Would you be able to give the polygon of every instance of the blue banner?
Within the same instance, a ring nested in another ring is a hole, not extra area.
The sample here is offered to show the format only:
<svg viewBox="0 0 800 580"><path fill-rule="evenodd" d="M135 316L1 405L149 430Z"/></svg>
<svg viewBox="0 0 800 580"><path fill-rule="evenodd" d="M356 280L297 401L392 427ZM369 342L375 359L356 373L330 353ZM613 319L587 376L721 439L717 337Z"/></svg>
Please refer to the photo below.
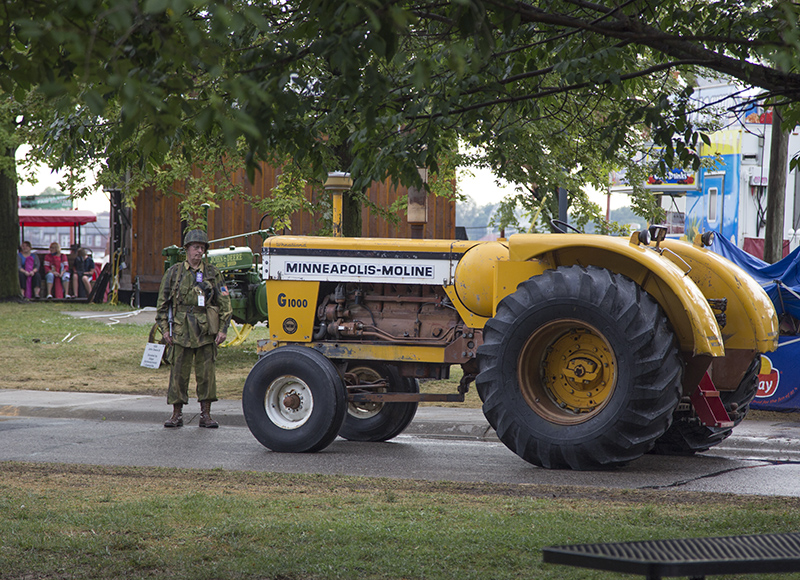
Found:
<svg viewBox="0 0 800 580"><path fill-rule="evenodd" d="M762 363L759 375L759 385L757 395L749 407L754 409L776 411L800 411L800 374L797 361L800 360L800 336L781 335L779 339L779 348L775 351L762 355Z"/></svg>

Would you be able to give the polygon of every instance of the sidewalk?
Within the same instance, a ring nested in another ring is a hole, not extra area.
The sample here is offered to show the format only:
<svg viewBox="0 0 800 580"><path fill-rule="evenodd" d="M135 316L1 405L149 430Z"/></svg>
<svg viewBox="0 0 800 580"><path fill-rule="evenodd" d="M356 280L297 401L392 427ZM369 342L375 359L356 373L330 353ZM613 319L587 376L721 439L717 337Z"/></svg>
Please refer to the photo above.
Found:
<svg viewBox="0 0 800 580"><path fill-rule="evenodd" d="M13 417L17 416L80 419L100 421L126 421L161 424L172 412L164 397L91 393L75 393L52 391L10 390L0 389L0 416ZM800 422L778 418L767 420L747 419L735 429L730 437L708 452L729 457L765 459L775 461L800 461ZM420 407L414 419L404 434L428 437L497 441L496 434L486 421L481 410L438 407ZM213 404L213 417L223 426L246 427L239 400L221 400ZM184 409L185 422L189 425L196 424L199 414L199 405L193 400Z"/></svg>
<svg viewBox="0 0 800 580"><path fill-rule="evenodd" d="M140 395L125 395L94 393L75 393L54 391L10 390L0 389L0 416L16 416L81 419L104 421L127 421L149 423L163 423L171 414L171 407L167 405L166 398ZM411 425L403 433L418 435L452 438L483 439L497 440L496 436L479 409L459 409L436 407L420 407ZM223 426L246 427L240 400L219 400L212 405L212 416ZM184 420L189 425L196 423L200 405L193 399L184 408Z"/></svg>

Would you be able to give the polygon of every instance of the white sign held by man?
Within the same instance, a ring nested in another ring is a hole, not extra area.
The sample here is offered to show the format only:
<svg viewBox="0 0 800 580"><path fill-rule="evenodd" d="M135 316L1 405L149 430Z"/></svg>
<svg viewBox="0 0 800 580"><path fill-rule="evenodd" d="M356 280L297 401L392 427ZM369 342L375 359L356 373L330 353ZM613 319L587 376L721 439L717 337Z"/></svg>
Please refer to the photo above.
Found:
<svg viewBox="0 0 800 580"><path fill-rule="evenodd" d="M140 366L148 368L157 369L159 368L166 345L155 343L147 343L144 352Z"/></svg>

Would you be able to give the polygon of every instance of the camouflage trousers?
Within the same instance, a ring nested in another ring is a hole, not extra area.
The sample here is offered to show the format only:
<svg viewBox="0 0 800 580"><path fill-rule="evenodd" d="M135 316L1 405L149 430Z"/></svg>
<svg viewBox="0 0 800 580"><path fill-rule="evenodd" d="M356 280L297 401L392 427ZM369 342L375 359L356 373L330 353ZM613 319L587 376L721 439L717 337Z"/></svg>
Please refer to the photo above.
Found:
<svg viewBox="0 0 800 580"><path fill-rule="evenodd" d="M215 363L217 351L217 345L212 343L196 348L183 347L176 344L172 345L172 364L169 383L168 400L169 405L188 403L188 390L192 367L194 362L195 375L197 384L197 401L217 401L216 390Z"/></svg>

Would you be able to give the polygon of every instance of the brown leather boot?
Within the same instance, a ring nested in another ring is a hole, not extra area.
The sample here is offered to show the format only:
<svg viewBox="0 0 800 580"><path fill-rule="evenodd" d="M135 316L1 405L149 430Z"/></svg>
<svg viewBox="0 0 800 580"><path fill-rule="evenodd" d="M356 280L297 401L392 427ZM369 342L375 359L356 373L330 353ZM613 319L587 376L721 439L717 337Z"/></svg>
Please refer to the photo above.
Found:
<svg viewBox="0 0 800 580"><path fill-rule="evenodd" d="M210 428L218 428L219 424L215 421L213 419L210 414L211 401L200 401L201 408L201 412L199 422L199 427Z"/></svg>
<svg viewBox="0 0 800 580"><path fill-rule="evenodd" d="M174 404L172 416L164 423L164 427L171 428L179 427L183 426L182 404Z"/></svg>

